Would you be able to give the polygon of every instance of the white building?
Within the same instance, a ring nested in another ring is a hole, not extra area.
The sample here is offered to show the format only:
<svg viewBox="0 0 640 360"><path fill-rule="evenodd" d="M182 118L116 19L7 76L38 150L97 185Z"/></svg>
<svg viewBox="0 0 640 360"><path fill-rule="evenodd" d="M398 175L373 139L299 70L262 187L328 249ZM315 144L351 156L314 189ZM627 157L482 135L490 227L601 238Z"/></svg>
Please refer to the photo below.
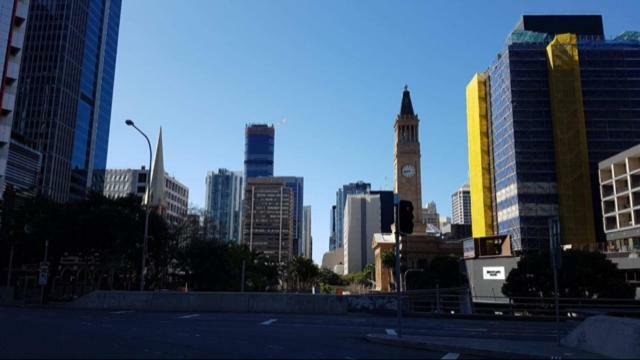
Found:
<svg viewBox="0 0 640 360"><path fill-rule="evenodd" d="M7 174L7 169L9 158L10 147L14 147L21 152L28 155L26 159L29 168L40 165L40 154L25 145L12 140L12 133L13 121L15 114L16 96L20 71L29 5L29 0L0 0L0 64L3 70L1 80L3 84L0 95L0 198L2 197L6 183L11 183L11 174ZM13 173L14 177L19 181L13 186L20 187L20 182L25 181L29 182L33 176L33 171L23 174ZM16 154L19 161L20 154ZM13 168L19 170L18 166Z"/></svg>
<svg viewBox="0 0 640 360"><path fill-rule="evenodd" d="M162 129L160 129L154 160L151 178L151 187L149 204L171 224L178 224L183 222L187 218L188 207L189 189L175 178L164 171L162 136ZM105 175L103 193L106 197L114 198L125 197L132 194L145 198L147 177L149 171L144 166L139 169L107 169Z"/></svg>
<svg viewBox="0 0 640 360"><path fill-rule="evenodd" d="M344 214L344 274L359 272L369 263L374 263L374 252L371 246L371 241L373 234L381 232L381 214L380 195L362 194L364 195L350 195L347 197Z"/></svg>
<svg viewBox="0 0 640 360"><path fill-rule="evenodd" d="M312 260L312 246L311 223L311 206L304 206L303 209L302 232L301 240L300 255Z"/></svg>
<svg viewBox="0 0 640 360"><path fill-rule="evenodd" d="M470 189L469 184L465 184L452 194L452 219L451 224L471 224L471 210Z"/></svg>

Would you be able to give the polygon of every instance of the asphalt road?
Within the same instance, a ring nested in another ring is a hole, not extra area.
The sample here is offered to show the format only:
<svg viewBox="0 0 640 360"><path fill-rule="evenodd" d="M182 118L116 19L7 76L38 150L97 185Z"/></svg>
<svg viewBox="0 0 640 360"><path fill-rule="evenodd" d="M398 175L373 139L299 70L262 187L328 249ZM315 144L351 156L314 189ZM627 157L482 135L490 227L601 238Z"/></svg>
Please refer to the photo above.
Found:
<svg viewBox="0 0 640 360"><path fill-rule="evenodd" d="M163 313L120 311L90 311L26 308L0 308L0 358L243 358L316 358L349 359L380 358L388 359L405 358L462 358L452 354L394 347L369 343L363 338L370 333L392 333L397 330L395 317L349 315L341 316L308 315L195 313ZM530 322L433 319L403 319L404 334L460 337L461 342L466 337L494 337L535 340L553 340L553 322ZM575 324L564 324L565 329Z"/></svg>

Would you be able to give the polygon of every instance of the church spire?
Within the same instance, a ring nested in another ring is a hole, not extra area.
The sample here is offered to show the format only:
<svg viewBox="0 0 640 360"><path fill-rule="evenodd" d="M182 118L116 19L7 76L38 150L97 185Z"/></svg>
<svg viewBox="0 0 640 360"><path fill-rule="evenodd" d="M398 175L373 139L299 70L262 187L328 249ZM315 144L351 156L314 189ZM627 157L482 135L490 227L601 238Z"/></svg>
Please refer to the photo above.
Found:
<svg viewBox="0 0 640 360"><path fill-rule="evenodd" d="M150 199L149 204L152 206L157 206L161 207L165 205L163 202L165 190L165 174L163 158L162 129L160 128L153 165L151 177L151 182Z"/></svg>
<svg viewBox="0 0 640 360"><path fill-rule="evenodd" d="M415 116L410 96L410 93L406 84L404 88L401 106L400 115L406 115Z"/></svg>

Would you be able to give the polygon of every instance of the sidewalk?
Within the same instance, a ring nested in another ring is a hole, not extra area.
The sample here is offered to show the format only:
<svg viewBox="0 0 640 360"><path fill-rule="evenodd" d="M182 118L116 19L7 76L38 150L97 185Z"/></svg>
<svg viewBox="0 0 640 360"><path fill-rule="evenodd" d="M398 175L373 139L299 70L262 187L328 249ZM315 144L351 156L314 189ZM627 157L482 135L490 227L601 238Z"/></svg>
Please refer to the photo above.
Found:
<svg viewBox="0 0 640 360"><path fill-rule="evenodd" d="M481 338L447 337L418 336L406 335L401 338L395 336L383 334L370 334L365 338L370 342L388 345L445 352L453 352L462 354L493 358L533 358L594 359L603 358L601 356L575 349L560 346L553 342L508 340L502 339Z"/></svg>

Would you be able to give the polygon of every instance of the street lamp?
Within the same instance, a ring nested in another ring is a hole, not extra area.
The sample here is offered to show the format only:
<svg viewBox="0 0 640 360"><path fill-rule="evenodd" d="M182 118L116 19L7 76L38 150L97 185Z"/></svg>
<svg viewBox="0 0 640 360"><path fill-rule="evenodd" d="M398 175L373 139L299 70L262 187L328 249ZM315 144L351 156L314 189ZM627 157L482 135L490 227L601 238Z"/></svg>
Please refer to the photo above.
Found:
<svg viewBox="0 0 640 360"><path fill-rule="evenodd" d="M141 268L140 281L140 291L144 291L145 281L146 264L148 231L149 221L149 215L150 209L149 205L150 197L150 179L151 175L152 155L152 150L151 143L147 135L136 126L132 120L128 119L125 122L126 125L132 127L138 131L146 140L148 144L149 150L149 163L148 172L146 178L146 190L145 213L145 218L144 235L143 239Z"/></svg>

